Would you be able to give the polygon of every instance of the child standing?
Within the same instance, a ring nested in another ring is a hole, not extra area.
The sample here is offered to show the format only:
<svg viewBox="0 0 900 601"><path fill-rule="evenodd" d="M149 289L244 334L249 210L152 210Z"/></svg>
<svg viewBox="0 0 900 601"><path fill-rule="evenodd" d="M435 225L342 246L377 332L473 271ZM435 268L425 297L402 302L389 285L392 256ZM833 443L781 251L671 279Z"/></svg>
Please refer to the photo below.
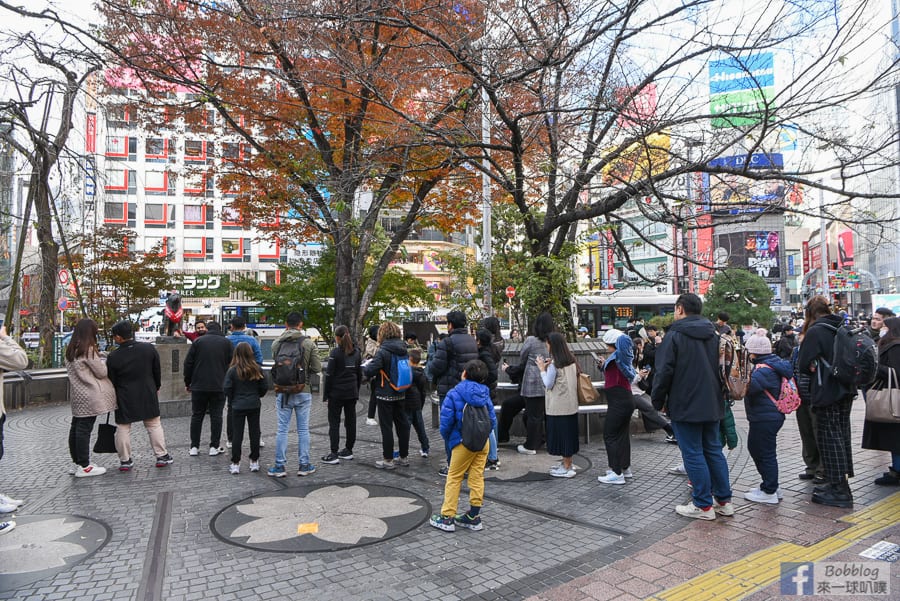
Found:
<svg viewBox="0 0 900 601"><path fill-rule="evenodd" d="M751 362L756 366L751 373L748 389L744 399L746 413L749 424L747 439L747 448L762 479L761 485L743 494L745 499L756 503L775 504L779 502L779 478L776 448L777 434L784 424L785 415L778 410L774 401L780 394L782 378L792 378L793 374L791 363L774 354L771 343L765 334L765 330L761 329L747 339L745 346Z"/></svg>
<svg viewBox="0 0 900 601"><path fill-rule="evenodd" d="M412 373L412 386L406 390L405 410L406 416L412 427L416 432L420 445L420 456L426 459L429 455L430 445L425 426L422 411L426 394L427 383L423 367L420 365L422 352L417 348L412 348L408 350Z"/></svg>
<svg viewBox="0 0 900 601"><path fill-rule="evenodd" d="M432 516L429 522L433 527L450 532L454 531L456 525L473 530L481 530L483 526L480 515L484 492L484 471L489 449L489 442L485 442L484 448L476 452L471 451L462 444L462 421L463 413L466 403L475 407L487 406L493 428L496 428L496 418L488 387L484 383L487 378L487 367L481 360L473 360L466 363L461 382L448 392L442 403L440 418L440 431L451 451L451 456L441 513ZM462 514L456 514L462 480L467 471L470 494L470 510Z"/></svg>
<svg viewBox="0 0 900 601"><path fill-rule="evenodd" d="M231 465L228 472L238 475L245 422L249 428L250 448L250 472L259 472L260 421L261 397L267 393L268 388L266 380L256 362L253 349L248 342L239 342L235 348L233 358L224 380L224 392L232 408L233 430Z"/></svg>

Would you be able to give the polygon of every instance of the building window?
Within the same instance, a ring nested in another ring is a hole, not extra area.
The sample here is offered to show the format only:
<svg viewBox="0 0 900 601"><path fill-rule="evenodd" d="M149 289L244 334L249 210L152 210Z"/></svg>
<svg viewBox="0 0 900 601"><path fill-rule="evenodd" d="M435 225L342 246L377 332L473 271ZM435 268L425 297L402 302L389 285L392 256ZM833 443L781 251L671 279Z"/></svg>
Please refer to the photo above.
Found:
<svg viewBox="0 0 900 601"><path fill-rule="evenodd" d="M209 237L186 237L183 239L184 249L184 258L190 260L202 260L211 258L213 238Z"/></svg>
<svg viewBox="0 0 900 601"><path fill-rule="evenodd" d="M200 140L185 140L185 161L194 163L201 162L211 162L214 148L214 143Z"/></svg>
<svg viewBox="0 0 900 601"><path fill-rule="evenodd" d="M105 156L111 159L121 160L125 159L136 160L137 139L133 137L116 135L109 135L106 140L106 149Z"/></svg>
<svg viewBox="0 0 900 601"><path fill-rule="evenodd" d="M174 206L166 204L153 204L149 203L145 205L145 225L161 225L174 224Z"/></svg>
<svg viewBox="0 0 900 601"><path fill-rule="evenodd" d="M222 259L227 262L246 261L250 260L249 252L250 246L249 241L242 238L222 238Z"/></svg>
<svg viewBox="0 0 900 601"><path fill-rule="evenodd" d="M193 229L203 228L208 229L212 229L213 225L212 221L212 208L206 205L184 205L184 224L186 228Z"/></svg>
<svg viewBox="0 0 900 601"><path fill-rule="evenodd" d="M259 243L259 258L261 261L276 262L281 258L280 255L281 252L279 240L261 240Z"/></svg>
<svg viewBox="0 0 900 601"><path fill-rule="evenodd" d="M136 193L136 179L134 171L123 167L108 167L106 171L106 179L107 183L104 187L105 191L114 194Z"/></svg>
<svg viewBox="0 0 900 601"><path fill-rule="evenodd" d="M145 192L150 195L174 195L174 187L167 171L147 171L145 174Z"/></svg>
<svg viewBox="0 0 900 601"><path fill-rule="evenodd" d="M174 159L172 151L171 140L163 138L148 138L145 143L145 157L148 162L163 162L169 159Z"/></svg>
<svg viewBox="0 0 900 601"><path fill-rule="evenodd" d="M104 223L118 223L123 224L127 223L127 216L128 202L106 202L104 205Z"/></svg>
<svg viewBox="0 0 900 601"><path fill-rule="evenodd" d="M212 179L211 175L205 172L199 172L197 173L189 173L185 175L184 184L184 194L192 196L212 196L213 192Z"/></svg>
<svg viewBox="0 0 900 601"><path fill-rule="evenodd" d="M240 210L231 206L225 206L222 210L222 226L229 228L243 228L242 216Z"/></svg>

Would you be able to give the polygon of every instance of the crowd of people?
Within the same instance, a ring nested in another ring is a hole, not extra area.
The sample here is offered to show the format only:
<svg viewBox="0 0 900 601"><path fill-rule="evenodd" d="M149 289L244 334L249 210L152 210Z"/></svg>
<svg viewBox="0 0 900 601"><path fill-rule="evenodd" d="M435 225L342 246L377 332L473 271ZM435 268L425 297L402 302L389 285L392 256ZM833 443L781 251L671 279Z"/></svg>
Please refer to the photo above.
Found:
<svg viewBox="0 0 900 601"><path fill-rule="evenodd" d="M578 363L566 339L547 312L535 317L514 366L501 359L505 343L497 318L485 318L471 335L465 313L452 310L447 316L447 332L429 346L426 362L416 337L390 321L371 328L364 348L359 348L346 325L334 329L334 344L324 367L297 311L286 315L285 330L273 345L272 379L277 420L274 460L266 475L280 479L287 475L288 430L293 416L296 423L298 477L318 471L311 459L309 424L312 399L308 378L323 372L322 400L327 404L329 450L320 460L327 465L352 460L357 434L356 407L364 381L370 384L367 424L380 426L382 452L374 467L386 470L409 466L411 432L416 432L421 458L433 451L422 413L432 386L437 394L445 459L439 472L446 477L443 506L429 523L440 530L481 529L485 471L500 469L497 446L509 442L511 421L524 410L525 436L515 451L534 456L543 445L559 461L548 468L553 478L573 478L578 474L572 458L578 453ZM814 481L812 502L850 508L853 502L849 481L854 475L849 415L857 391L838 384L827 367L834 361L834 336L845 318L833 313L826 297L810 299L799 334L786 324L774 344L771 333L761 327L739 340L722 313L714 323L702 316L702 300L694 294L682 294L675 303L674 322L663 331L651 325L603 331L604 357L594 357L603 375L607 410L602 433L608 466L599 483L624 486L632 479L630 423L637 408L648 430L665 429L667 442L679 445L683 463L669 471L689 477L692 500L674 508L682 516L707 520L734 514L730 476L723 448L738 445L731 406L736 399L729 385L724 349L743 349L751 365L743 399L748 425L746 446L760 477L759 485L743 493L747 501L776 505L781 499L777 441L786 413L778 403L786 381L793 382L800 399L796 411L805 468L798 478ZM142 421L160 469L172 464L161 421L158 393L161 383L159 355L153 345L135 341L132 323L120 322L110 330L118 347L107 358L98 350L96 322L85 318L76 324L66 355L72 412L69 445L75 478L103 475L106 469L91 462L90 440L97 417L115 412L114 444L120 471L132 470L131 424ZM240 474L245 428L249 439L249 471L260 472L262 398L269 392L259 344L236 316L227 337L215 320L197 325L182 370L192 407L189 456L199 456L203 423L209 415L209 456L216 456L231 448L229 473ZM900 370L900 318L880 307L867 332L878 343L878 376L861 394L886 386L888 370ZM876 485L900 485L900 424L865 421L861 446L891 453L891 464ZM24 352L0 326L0 369L23 369L27 361ZM518 386L518 393L502 400L499 419L494 410L500 371ZM483 409L484 438L473 437L470 409ZM468 478L469 510L457 513L462 478ZM0 513L12 512L22 502L0 494ZM5 413L0 390L0 458ZM0 534L15 527L13 521L0 522Z"/></svg>

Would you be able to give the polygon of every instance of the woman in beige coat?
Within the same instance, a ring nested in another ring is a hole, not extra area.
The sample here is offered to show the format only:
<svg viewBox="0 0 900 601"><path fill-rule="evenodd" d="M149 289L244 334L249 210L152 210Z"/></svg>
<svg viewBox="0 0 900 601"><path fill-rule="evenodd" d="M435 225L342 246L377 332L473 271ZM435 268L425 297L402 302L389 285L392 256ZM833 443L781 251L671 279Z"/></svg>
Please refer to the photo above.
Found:
<svg viewBox="0 0 900 601"><path fill-rule="evenodd" d="M546 346L549 357L539 355L536 360L545 389L545 408L547 431L547 446L548 454L561 456L561 462L550 469L550 476L570 479L576 475L572 459L579 449L577 413L578 409L577 392L577 367L575 358L568 346L564 336L558 332L553 332L548 335Z"/></svg>
<svg viewBox="0 0 900 601"><path fill-rule="evenodd" d="M97 342L98 326L92 319L82 319L75 327L66 352L66 365L69 378L69 395L73 416L69 436L69 449L72 460L76 465L74 475L79 478L104 474L107 469L91 464L90 459L90 440L96 416L112 411L116 409L116 396L114 387L108 377L105 361L100 354Z"/></svg>

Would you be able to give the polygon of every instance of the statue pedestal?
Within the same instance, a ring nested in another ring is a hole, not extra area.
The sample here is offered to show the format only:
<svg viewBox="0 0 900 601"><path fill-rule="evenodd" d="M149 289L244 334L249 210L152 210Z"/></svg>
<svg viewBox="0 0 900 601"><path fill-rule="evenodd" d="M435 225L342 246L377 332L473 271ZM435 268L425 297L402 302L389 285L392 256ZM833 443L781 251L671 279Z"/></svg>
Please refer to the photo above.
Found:
<svg viewBox="0 0 900 601"><path fill-rule="evenodd" d="M190 393L185 390L183 375L183 364L189 348L186 339L175 337L158 337L156 347L160 357L161 375L161 386L159 392L160 409L162 418L190 416L192 412L190 397Z"/></svg>

